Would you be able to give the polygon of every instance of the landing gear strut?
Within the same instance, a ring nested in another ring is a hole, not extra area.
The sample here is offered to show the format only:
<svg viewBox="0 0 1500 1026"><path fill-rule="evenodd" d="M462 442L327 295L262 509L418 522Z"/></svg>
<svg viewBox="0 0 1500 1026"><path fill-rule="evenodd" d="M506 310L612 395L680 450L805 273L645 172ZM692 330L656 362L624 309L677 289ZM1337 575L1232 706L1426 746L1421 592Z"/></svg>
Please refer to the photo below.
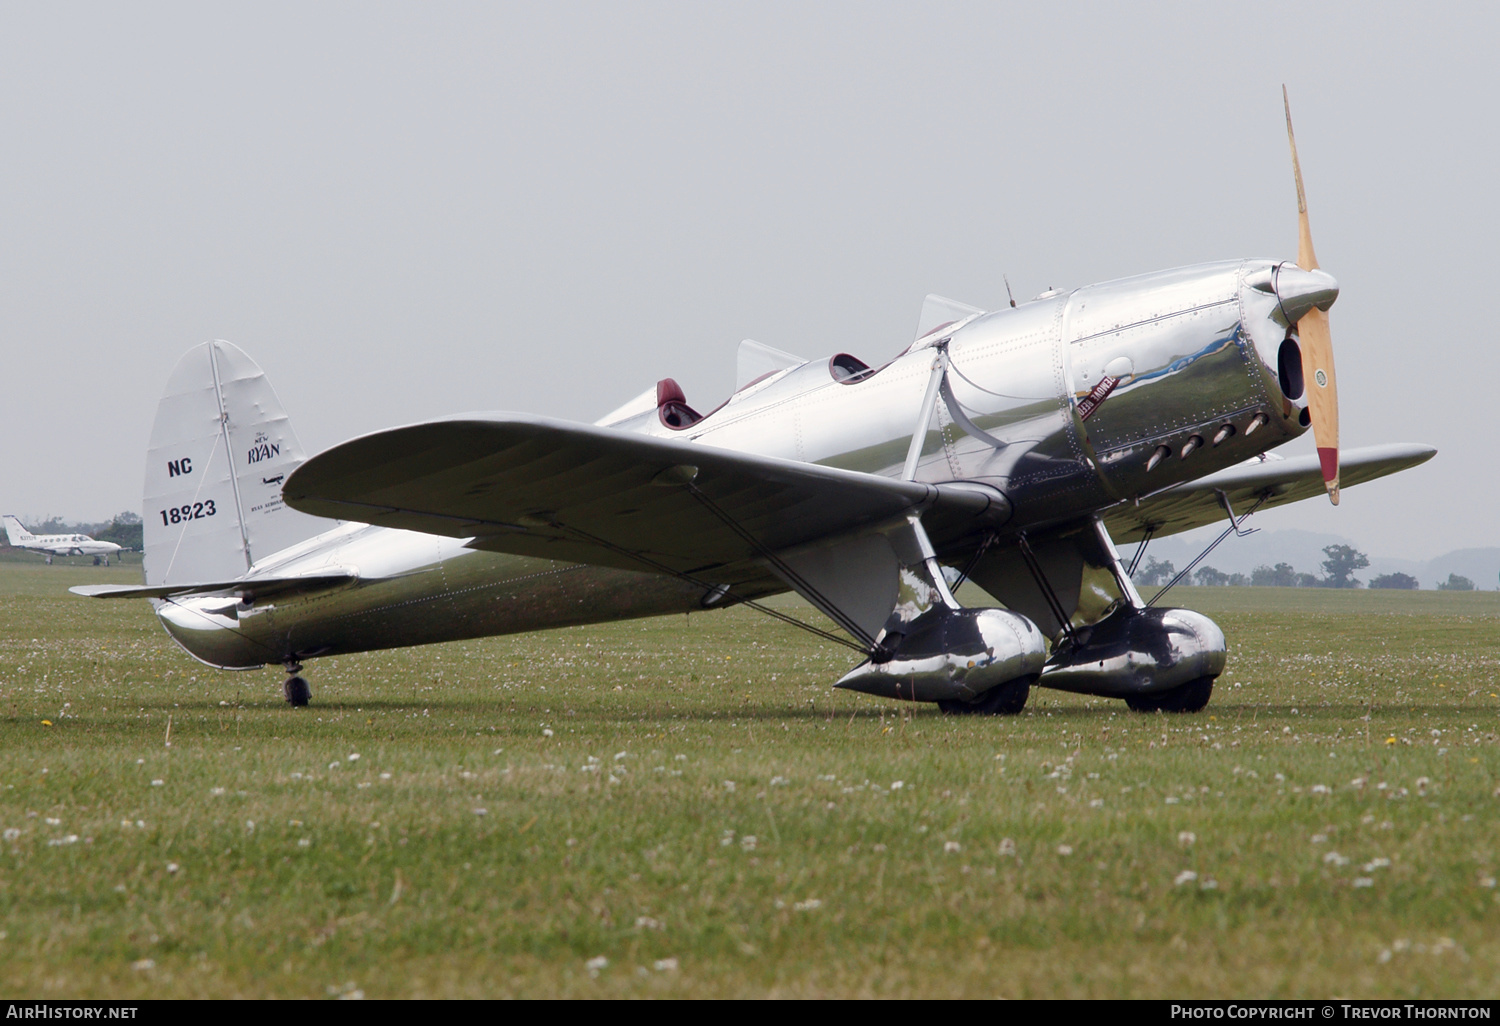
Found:
<svg viewBox="0 0 1500 1026"><path fill-rule="evenodd" d="M311 692L308 682L300 675L302 668L300 663L290 662L285 665L288 676L283 685L283 689L286 702L293 707L304 707L309 704Z"/></svg>

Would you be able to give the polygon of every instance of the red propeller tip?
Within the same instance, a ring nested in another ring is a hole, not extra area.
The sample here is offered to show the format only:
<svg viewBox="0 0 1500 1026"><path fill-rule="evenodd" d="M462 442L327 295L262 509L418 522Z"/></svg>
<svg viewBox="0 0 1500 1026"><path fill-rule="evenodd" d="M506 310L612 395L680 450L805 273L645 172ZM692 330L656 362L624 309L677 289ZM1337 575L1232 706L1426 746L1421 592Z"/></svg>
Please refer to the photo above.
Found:
<svg viewBox="0 0 1500 1026"><path fill-rule="evenodd" d="M1331 482L1337 479L1339 471L1339 450L1334 447L1318 447L1317 451L1323 476L1325 482Z"/></svg>

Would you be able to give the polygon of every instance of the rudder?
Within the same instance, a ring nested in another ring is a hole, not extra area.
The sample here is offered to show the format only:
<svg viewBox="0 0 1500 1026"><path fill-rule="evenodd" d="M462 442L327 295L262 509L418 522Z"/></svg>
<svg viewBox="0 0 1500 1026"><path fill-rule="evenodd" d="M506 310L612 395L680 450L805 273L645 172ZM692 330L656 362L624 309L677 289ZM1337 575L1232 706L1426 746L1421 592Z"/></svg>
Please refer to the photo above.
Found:
<svg viewBox="0 0 1500 1026"><path fill-rule="evenodd" d="M144 566L147 585L232 579L245 573L254 561L329 529L333 523L292 510L281 501L281 486L287 475L306 458L281 404L259 366L237 347L222 340L194 346L175 366L159 405L151 436L144 487Z"/></svg>

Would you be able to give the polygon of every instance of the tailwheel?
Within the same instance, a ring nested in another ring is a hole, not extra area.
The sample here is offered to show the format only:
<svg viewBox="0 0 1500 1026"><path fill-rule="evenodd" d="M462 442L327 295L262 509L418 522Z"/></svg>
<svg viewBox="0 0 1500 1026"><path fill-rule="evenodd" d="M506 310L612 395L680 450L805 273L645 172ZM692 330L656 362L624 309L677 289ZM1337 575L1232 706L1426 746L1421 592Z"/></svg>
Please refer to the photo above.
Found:
<svg viewBox="0 0 1500 1026"><path fill-rule="evenodd" d="M300 674L302 668L301 664L291 663L286 665L288 676L283 685L283 689L286 702L293 707L304 707L309 704L311 695L310 685Z"/></svg>
<svg viewBox="0 0 1500 1026"><path fill-rule="evenodd" d="M1216 677L1202 677L1163 693L1152 695L1130 696L1125 699L1127 706L1135 712L1156 712L1189 713L1202 711L1208 705Z"/></svg>
<svg viewBox="0 0 1500 1026"><path fill-rule="evenodd" d="M1038 677L1032 675L1018 678L1001 684L985 692L972 702L960 700L940 700L937 704L942 712L949 715L985 714L990 715L1015 715L1022 711L1028 699L1031 686Z"/></svg>

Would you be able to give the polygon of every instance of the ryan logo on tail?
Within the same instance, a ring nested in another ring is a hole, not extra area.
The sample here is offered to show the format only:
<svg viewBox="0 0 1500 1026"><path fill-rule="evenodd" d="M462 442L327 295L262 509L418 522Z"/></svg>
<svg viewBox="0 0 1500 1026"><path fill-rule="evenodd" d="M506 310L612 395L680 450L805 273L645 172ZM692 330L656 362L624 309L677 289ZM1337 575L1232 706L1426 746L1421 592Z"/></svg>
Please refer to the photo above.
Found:
<svg viewBox="0 0 1500 1026"><path fill-rule="evenodd" d="M1239 259L1178 268L1041 296L991 312L930 296L910 347L878 367L845 352L809 361L747 340L740 348L737 391L703 415L669 377L590 426L515 412L474 415L396 428L348 441L307 461L260 367L225 341L196 346L173 370L153 428L145 491L146 586L75 587L83 595L150 598L169 633L196 658L223 669L283 664L288 702L308 703L302 663L311 657L653 615L751 604L793 590L832 622L800 625L855 651L858 661L836 686L894 699L935 702L947 713L1017 713L1035 685L1119 698L1136 710L1198 711L1206 705L1227 656L1224 635L1207 616L1142 598L1115 546L1166 535L1228 519L1223 541L1252 512L1365 482L1425 462L1435 450L1406 443L1340 451L1328 315L1339 286L1315 261L1298 168L1299 260ZM953 595L960 581L973 580L1004 607L964 608ZM1265 458L1312 427L1317 455Z"/></svg>

